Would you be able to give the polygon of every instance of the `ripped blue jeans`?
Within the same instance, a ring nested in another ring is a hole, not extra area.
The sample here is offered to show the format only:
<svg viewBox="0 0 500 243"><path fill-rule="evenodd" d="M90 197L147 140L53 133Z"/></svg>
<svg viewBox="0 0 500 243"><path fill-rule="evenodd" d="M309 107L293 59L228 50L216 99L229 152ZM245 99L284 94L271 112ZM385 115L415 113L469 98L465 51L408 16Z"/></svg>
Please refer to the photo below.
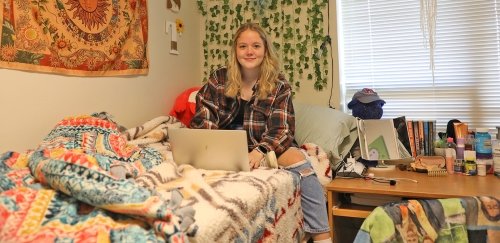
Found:
<svg viewBox="0 0 500 243"><path fill-rule="evenodd" d="M323 188L319 181L317 176L307 155L306 156L305 160L282 168L300 176L301 198L301 204L304 217L304 230L307 232L312 234L329 232L329 226L326 203Z"/></svg>

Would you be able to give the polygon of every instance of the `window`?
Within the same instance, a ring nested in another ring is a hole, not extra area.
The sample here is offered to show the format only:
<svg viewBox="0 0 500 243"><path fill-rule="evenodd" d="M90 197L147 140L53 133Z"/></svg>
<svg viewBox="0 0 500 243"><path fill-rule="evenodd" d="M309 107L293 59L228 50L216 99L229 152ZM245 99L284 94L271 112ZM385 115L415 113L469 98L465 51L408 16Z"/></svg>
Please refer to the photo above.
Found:
<svg viewBox="0 0 500 243"><path fill-rule="evenodd" d="M347 111L347 104L355 92L365 87L373 88L386 103L384 107L384 118L392 118L403 115L412 120L437 120L437 131L445 132L448 120L455 119L468 123L470 129L481 127L488 127L492 133L496 133L495 127L500 125L500 61L499 2L491 0L437 0L436 43L434 51L434 80L430 66L429 50L424 44L424 40L420 25L420 1L396 0L392 1L380 0L337 0L341 81L344 96L342 105Z"/></svg>

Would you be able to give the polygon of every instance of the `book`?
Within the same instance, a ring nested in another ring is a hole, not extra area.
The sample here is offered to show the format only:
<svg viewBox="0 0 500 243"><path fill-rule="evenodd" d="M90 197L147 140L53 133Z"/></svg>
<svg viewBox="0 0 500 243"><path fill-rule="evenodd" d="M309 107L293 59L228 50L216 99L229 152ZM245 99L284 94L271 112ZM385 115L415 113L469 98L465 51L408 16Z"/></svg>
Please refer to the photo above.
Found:
<svg viewBox="0 0 500 243"><path fill-rule="evenodd" d="M425 154L424 145L424 133L423 120L418 120L419 132L419 136L418 136L420 148L420 154L423 155L427 155Z"/></svg>
<svg viewBox="0 0 500 243"><path fill-rule="evenodd" d="M414 138L413 123L412 121L407 121L407 125L409 141L410 141L411 151L412 157L416 158L414 157L418 156L416 155L415 142Z"/></svg>
<svg viewBox="0 0 500 243"><path fill-rule="evenodd" d="M412 121L413 125L414 136L415 148L416 152L416 156L420 155L420 149L419 132L418 121Z"/></svg>
<svg viewBox="0 0 500 243"><path fill-rule="evenodd" d="M429 148L430 150L429 141L429 122L427 121L423 121L423 135L424 153L425 155L429 155Z"/></svg>
<svg viewBox="0 0 500 243"><path fill-rule="evenodd" d="M411 151L412 157L416 158L416 156L421 155L430 156L434 155L434 145L436 137L436 120L407 120L408 131L408 135L410 142Z"/></svg>
<svg viewBox="0 0 500 243"><path fill-rule="evenodd" d="M411 157L411 147L408 135L408 130L406 120L404 116L391 119L367 120L357 118L358 128L358 135L360 144L361 158L368 160L391 160L402 159Z"/></svg>
<svg viewBox="0 0 500 243"><path fill-rule="evenodd" d="M430 120L430 136L431 150L429 155L431 156L435 155L434 152L434 144L436 140L436 121L432 120L431 122Z"/></svg>

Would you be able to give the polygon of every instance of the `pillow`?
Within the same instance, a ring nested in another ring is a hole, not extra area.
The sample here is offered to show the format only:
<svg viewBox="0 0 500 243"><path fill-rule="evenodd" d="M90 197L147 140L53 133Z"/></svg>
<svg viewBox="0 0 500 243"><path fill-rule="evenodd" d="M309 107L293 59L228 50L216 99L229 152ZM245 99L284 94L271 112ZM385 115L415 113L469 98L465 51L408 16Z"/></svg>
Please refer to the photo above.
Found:
<svg viewBox="0 0 500 243"><path fill-rule="evenodd" d="M357 130L356 118L343 112L324 106L306 104L294 102L296 130L295 131L295 140L300 145L307 143L314 143L323 149L328 155L332 166L336 165L344 157L348 154L351 148L358 137Z"/></svg>

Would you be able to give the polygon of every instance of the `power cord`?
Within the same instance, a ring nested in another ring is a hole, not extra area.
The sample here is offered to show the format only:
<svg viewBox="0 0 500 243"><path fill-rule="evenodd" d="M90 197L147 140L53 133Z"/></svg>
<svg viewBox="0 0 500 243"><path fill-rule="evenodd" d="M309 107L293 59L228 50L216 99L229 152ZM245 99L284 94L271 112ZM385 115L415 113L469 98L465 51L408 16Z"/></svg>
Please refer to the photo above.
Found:
<svg viewBox="0 0 500 243"><path fill-rule="evenodd" d="M377 177L372 173L366 173L366 170L359 174L354 171L354 165L356 161L352 156L352 155L349 151L349 158L343 158L341 154L340 157L344 159L342 159L335 169L332 169L332 181L336 178L349 179L362 178L366 180L371 180L378 183L386 183L392 186L396 185L398 181L408 181L418 183L418 181L413 179L407 178L400 178L394 177L396 178L386 177ZM342 176L339 175L340 170L343 170ZM346 171L349 167L353 168L349 171Z"/></svg>
<svg viewBox="0 0 500 243"><path fill-rule="evenodd" d="M398 181L408 181L418 183L418 181L413 179L407 178L395 178L381 177L377 177L372 173L366 174L366 171L361 174L356 173L354 170L354 165L356 162L351 153L350 156L341 160L335 169L332 169L332 180L336 178L349 179L360 178L360 177L366 180L371 180L378 183L386 183L390 185L396 185ZM341 169L343 169L342 177L338 175ZM352 169L348 172L347 170L350 165Z"/></svg>
<svg viewBox="0 0 500 243"><path fill-rule="evenodd" d="M418 183L418 181L413 179L407 178L395 178L379 177L375 177L373 173L369 173L369 174L363 177L366 180L371 180L375 182L382 183L387 183L390 185L396 185L397 183L397 181L402 181L404 180L416 183Z"/></svg>
<svg viewBox="0 0 500 243"><path fill-rule="evenodd" d="M332 169L332 180L336 178L337 174L340 170L342 168L346 169L346 163L345 159L342 159L339 163L335 169ZM343 158L342 154L341 153L340 157Z"/></svg>
<svg viewBox="0 0 500 243"><path fill-rule="evenodd" d="M335 107L333 107L331 103L333 94L333 89L334 71L334 67L333 48L331 48L330 52L331 72L331 82L330 93L328 101L328 104L329 108L335 109ZM330 47L332 47L331 42L330 22L330 1L328 1L327 6L327 32L328 32L327 36L327 40L330 45Z"/></svg>
<svg viewBox="0 0 500 243"><path fill-rule="evenodd" d="M332 180L336 178L340 178L344 179L349 178L361 178L365 175L361 174L357 174L359 173L355 171L355 165L356 161L355 159L349 151L349 156L346 162L346 158L342 159L341 161L334 170L332 168ZM342 169L342 175L339 175L339 173ZM349 170L348 172L348 168L352 168ZM343 157L342 155L339 157Z"/></svg>

